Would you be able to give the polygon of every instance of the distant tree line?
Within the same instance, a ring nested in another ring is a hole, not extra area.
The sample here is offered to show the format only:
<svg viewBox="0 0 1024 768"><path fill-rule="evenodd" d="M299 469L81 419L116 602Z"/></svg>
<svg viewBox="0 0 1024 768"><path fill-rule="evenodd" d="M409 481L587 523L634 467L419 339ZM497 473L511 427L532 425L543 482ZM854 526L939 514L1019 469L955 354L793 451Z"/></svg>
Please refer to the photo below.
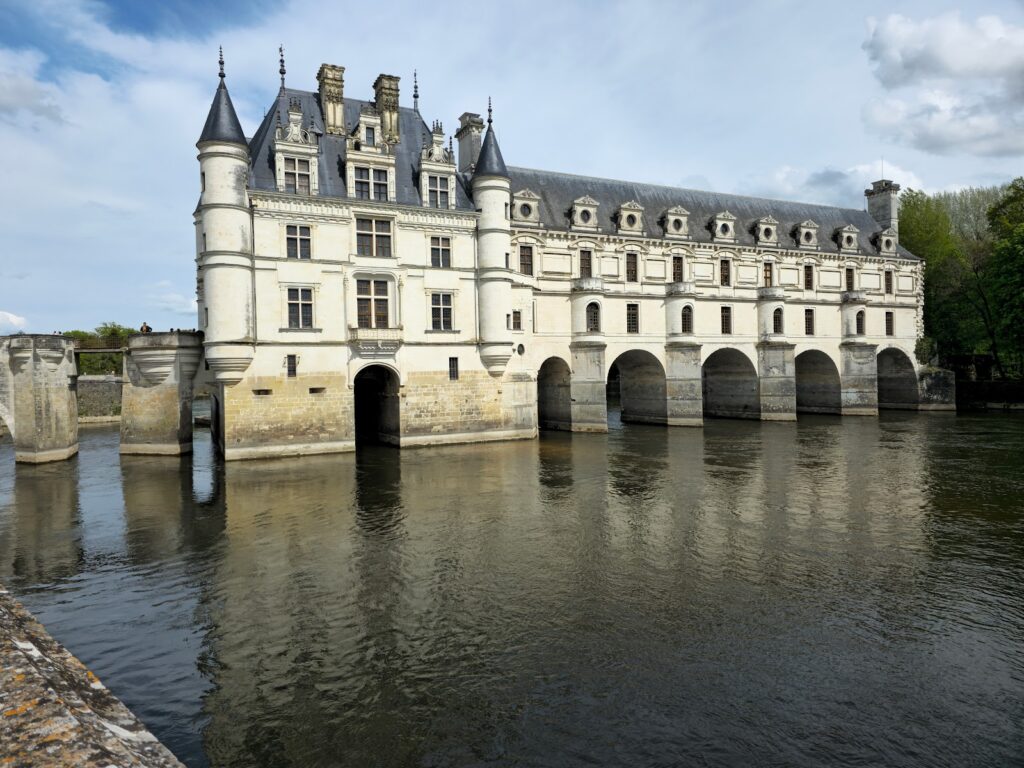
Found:
<svg viewBox="0 0 1024 768"><path fill-rule="evenodd" d="M101 343L108 348L119 348L127 345L128 336L137 330L119 324L115 322L105 322L96 327L94 331L85 331L79 330L65 331L63 335L88 343L92 342ZM123 354L119 353L104 352L79 354L79 367L78 374L83 375L96 375L114 373L121 374Z"/></svg>
<svg viewBox="0 0 1024 768"><path fill-rule="evenodd" d="M1024 377L1024 178L1018 178L1008 185L929 194L909 189L901 197L900 242L926 262L924 281L924 338L919 345L918 358L946 360L955 355L989 354L995 374L1002 379Z"/></svg>

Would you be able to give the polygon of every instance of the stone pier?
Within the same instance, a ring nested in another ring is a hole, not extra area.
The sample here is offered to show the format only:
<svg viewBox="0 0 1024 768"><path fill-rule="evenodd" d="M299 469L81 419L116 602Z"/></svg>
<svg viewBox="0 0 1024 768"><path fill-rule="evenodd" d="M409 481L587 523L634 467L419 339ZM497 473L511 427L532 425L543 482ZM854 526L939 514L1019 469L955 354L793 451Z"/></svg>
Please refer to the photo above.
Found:
<svg viewBox="0 0 1024 768"><path fill-rule="evenodd" d="M874 416L878 414L878 394L876 344L847 340L840 343L841 369L840 373L841 383L841 414L845 416L850 415L863 415Z"/></svg>
<svg viewBox="0 0 1024 768"><path fill-rule="evenodd" d="M701 344L690 341L671 341L666 344L666 418L666 423L670 426L703 426L703 393L701 357Z"/></svg>
<svg viewBox="0 0 1024 768"><path fill-rule="evenodd" d="M78 422L76 384L77 370L75 365L73 341L62 336L19 334L0 338L0 417L13 437L16 462L39 463L66 459L78 452Z"/></svg>
<svg viewBox="0 0 1024 768"><path fill-rule="evenodd" d="M759 376L760 419L774 421L792 421L796 419L796 395L794 345L786 342L768 341L757 344Z"/></svg>
<svg viewBox="0 0 1024 768"><path fill-rule="evenodd" d="M607 432L606 382L604 364L605 343L601 340L579 340L571 343L570 348L572 355L572 375L570 384L571 404L571 427L573 432Z"/></svg>
<svg viewBox="0 0 1024 768"><path fill-rule="evenodd" d="M202 356L202 333L178 331L132 335L129 339L124 358L121 421L121 453L174 455L192 452L192 407L193 381Z"/></svg>

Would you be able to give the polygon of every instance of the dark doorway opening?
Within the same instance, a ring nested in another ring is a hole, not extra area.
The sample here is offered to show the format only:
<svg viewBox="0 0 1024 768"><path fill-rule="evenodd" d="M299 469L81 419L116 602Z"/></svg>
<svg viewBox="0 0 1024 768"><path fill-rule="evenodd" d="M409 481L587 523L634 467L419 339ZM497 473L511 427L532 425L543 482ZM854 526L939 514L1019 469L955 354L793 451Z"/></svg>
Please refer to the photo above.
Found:
<svg viewBox="0 0 1024 768"><path fill-rule="evenodd" d="M355 432L357 446L371 444L386 444L398 446L400 442L399 385L397 374L382 365L372 365L363 369L356 375L354 384Z"/></svg>

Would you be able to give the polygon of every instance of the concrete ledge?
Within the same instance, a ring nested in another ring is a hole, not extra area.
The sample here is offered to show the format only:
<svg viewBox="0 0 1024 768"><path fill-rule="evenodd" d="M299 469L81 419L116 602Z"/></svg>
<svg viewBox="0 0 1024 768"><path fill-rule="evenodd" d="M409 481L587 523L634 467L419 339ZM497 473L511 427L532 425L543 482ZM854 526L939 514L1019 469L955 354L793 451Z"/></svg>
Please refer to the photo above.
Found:
<svg viewBox="0 0 1024 768"><path fill-rule="evenodd" d="M28 463L37 464L65 460L78 453L78 445L77 443L67 448L33 452L16 450L15 455L15 461L18 463Z"/></svg>
<svg viewBox="0 0 1024 768"><path fill-rule="evenodd" d="M351 452L355 450L355 440L350 440L319 443L285 444L277 444L243 447L225 447L224 454L224 460L240 460L338 453Z"/></svg>
<svg viewBox="0 0 1024 768"><path fill-rule="evenodd" d="M183 443L121 443L119 450L121 455L182 455L191 453L193 449L191 441Z"/></svg>
<svg viewBox="0 0 1024 768"><path fill-rule="evenodd" d="M703 417L668 417L666 424L669 426L692 427L703 427L704 425Z"/></svg>
<svg viewBox="0 0 1024 768"><path fill-rule="evenodd" d="M761 412L760 420L765 421L788 422L796 421L797 417L796 413L781 413Z"/></svg>
<svg viewBox="0 0 1024 768"><path fill-rule="evenodd" d="M117 423L121 421L120 415L111 415L107 416L79 416L78 419L79 424L94 424Z"/></svg>
<svg viewBox="0 0 1024 768"><path fill-rule="evenodd" d="M941 413L955 412L956 408L955 404L949 403L939 403L925 404L923 403L918 406L918 410L922 412Z"/></svg>
<svg viewBox="0 0 1024 768"><path fill-rule="evenodd" d="M539 434L535 428L528 429L483 431L479 432L416 435L400 436L401 448L437 445L460 444L536 438Z"/></svg>
<svg viewBox="0 0 1024 768"><path fill-rule="evenodd" d="M0 764L41 768L183 768L182 764L145 727L84 665L51 637L42 625L0 585Z"/></svg>
<svg viewBox="0 0 1024 768"><path fill-rule="evenodd" d="M878 413L878 408L872 407L844 406L841 411L841 416L870 416L877 417Z"/></svg>
<svg viewBox="0 0 1024 768"><path fill-rule="evenodd" d="M609 430L606 422L602 424L600 423L582 423L574 421L571 427L571 432L588 433L607 433Z"/></svg>

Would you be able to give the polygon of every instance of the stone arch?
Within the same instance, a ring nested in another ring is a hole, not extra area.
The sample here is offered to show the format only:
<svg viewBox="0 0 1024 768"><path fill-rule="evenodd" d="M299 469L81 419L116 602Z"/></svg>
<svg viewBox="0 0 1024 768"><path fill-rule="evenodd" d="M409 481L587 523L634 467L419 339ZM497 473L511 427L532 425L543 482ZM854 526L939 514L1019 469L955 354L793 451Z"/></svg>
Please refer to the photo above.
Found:
<svg viewBox="0 0 1024 768"><path fill-rule="evenodd" d="M396 370L384 364L374 363L360 369L353 380L355 437L357 446L370 443L400 444L400 430L399 378Z"/></svg>
<svg viewBox="0 0 1024 768"><path fill-rule="evenodd" d="M759 419L761 415L757 369L746 354L735 348L723 348L709 354L702 367L702 382L704 411L705 415L730 418L742 418Z"/></svg>
<svg viewBox="0 0 1024 768"><path fill-rule="evenodd" d="M915 366L905 351L895 347L890 347L879 351L877 358L878 408L917 410L919 403L918 380Z"/></svg>
<svg viewBox="0 0 1024 768"><path fill-rule="evenodd" d="M831 357L819 350L810 349L802 352L795 357L796 408L798 413L818 413L841 414L841 384L839 371Z"/></svg>
<svg viewBox="0 0 1024 768"><path fill-rule="evenodd" d="M614 396L617 386L622 422L667 424L666 374L663 366L656 356L649 351L634 349L620 354L609 368L608 379L609 399Z"/></svg>
<svg viewBox="0 0 1024 768"><path fill-rule="evenodd" d="M571 430L571 394L570 390L571 372L569 364L560 357L554 356L546 359L538 371L537 382L538 428L556 430Z"/></svg>

